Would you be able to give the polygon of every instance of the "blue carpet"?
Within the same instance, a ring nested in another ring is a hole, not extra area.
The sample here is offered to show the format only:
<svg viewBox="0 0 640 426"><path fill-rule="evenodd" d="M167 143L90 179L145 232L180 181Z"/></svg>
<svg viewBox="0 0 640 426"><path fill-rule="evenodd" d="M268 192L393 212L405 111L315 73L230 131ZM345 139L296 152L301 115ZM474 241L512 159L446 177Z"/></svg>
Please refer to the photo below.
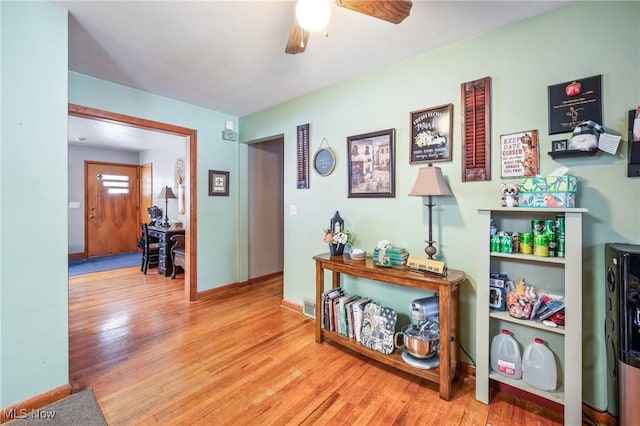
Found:
<svg viewBox="0 0 640 426"><path fill-rule="evenodd" d="M84 274L93 272L97 272L128 267L135 266L140 266L142 260L142 256L141 252L132 252L126 253L96 257L85 259L77 259L69 260L69 276Z"/></svg>

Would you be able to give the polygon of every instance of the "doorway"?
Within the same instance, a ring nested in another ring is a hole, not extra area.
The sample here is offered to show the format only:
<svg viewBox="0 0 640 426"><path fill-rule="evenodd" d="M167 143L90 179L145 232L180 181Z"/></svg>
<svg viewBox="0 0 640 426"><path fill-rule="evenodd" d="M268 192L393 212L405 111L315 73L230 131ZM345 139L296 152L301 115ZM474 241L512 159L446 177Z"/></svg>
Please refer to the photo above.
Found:
<svg viewBox="0 0 640 426"><path fill-rule="evenodd" d="M248 277L250 281L261 277L265 277L283 272L284 262L284 166L283 151L284 139L281 135L254 143L248 145L248 239L250 243L248 247Z"/></svg>
<svg viewBox="0 0 640 426"><path fill-rule="evenodd" d="M73 104L68 104L68 114L71 115L99 120L105 120L139 128L159 131L185 137L186 141L185 152L185 162L188 168L189 176L189 185L185 193L185 208L188 213L184 224L185 230L185 259L186 267L184 292L186 300L195 301L197 297L197 255L196 251L197 243L197 220L196 216L197 206L197 130L150 120Z"/></svg>

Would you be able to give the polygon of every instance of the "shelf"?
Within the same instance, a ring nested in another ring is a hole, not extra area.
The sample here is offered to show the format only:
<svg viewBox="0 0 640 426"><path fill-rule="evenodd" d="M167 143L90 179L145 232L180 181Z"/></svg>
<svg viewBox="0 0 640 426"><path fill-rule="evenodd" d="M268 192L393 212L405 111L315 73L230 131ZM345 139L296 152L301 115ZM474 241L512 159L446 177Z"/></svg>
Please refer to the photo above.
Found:
<svg viewBox="0 0 640 426"><path fill-rule="evenodd" d="M524 381L524 379L519 379L515 380L501 375L492 371L489 374L489 379L506 384L510 386L557 403L564 405L565 403L564 391L562 386L558 386L557 390L551 391L545 391L531 386Z"/></svg>
<svg viewBox="0 0 640 426"><path fill-rule="evenodd" d="M440 368L425 370L419 369L412 367L404 362L401 357L402 350L396 348L393 353L388 355L371 349L364 346L352 339L346 338L340 334L322 329L322 335L328 340L333 341L347 348L364 355L381 363L433 382L438 382L440 377ZM452 365L451 374L455 374L455 366Z"/></svg>
<svg viewBox="0 0 640 426"><path fill-rule="evenodd" d="M546 326L540 322L532 320L528 320L518 319L511 316L508 312L504 311L491 311L489 315L492 318L513 323L532 328L543 330L547 332L555 333L560 334L565 334L565 326L551 327Z"/></svg>
<svg viewBox="0 0 640 426"><path fill-rule="evenodd" d="M528 261L537 262L542 262L560 264L565 264L565 257L550 257L538 256L527 254L514 253L510 253L490 252L490 257L495 257L511 259Z"/></svg>
<svg viewBox="0 0 640 426"><path fill-rule="evenodd" d="M489 208L478 208L477 211L490 211L502 213L507 212L511 213L518 214L525 212L536 213L585 213L589 210L585 208L579 208L537 207L491 207Z"/></svg>
<svg viewBox="0 0 640 426"><path fill-rule="evenodd" d="M581 150L575 150L553 151L547 153L554 159L563 158L588 157L595 156L599 152L599 148L594 150L585 151Z"/></svg>

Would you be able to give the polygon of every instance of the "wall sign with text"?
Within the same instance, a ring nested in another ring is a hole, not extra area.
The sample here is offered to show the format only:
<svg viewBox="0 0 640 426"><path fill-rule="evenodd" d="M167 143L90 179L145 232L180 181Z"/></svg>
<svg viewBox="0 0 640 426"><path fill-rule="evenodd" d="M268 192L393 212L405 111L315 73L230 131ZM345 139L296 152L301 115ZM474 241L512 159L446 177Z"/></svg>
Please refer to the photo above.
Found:
<svg viewBox="0 0 640 426"><path fill-rule="evenodd" d="M584 121L591 120L602 125L602 76L599 75L591 77L570 81L554 85L548 87L549 115L549 135L554 134L572 132L575 127L580 123Z"/></svg>

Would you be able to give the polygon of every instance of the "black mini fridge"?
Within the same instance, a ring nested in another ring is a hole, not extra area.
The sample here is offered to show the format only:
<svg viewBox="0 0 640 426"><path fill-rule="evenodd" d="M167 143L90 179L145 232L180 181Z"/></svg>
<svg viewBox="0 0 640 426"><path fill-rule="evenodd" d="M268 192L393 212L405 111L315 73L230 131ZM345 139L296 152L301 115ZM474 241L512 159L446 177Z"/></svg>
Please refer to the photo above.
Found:
<svg viewBox="0 0 640 426"><path fill-rule="evenodd" d="M606 279L606 307L605 334L607 358L608 412L619 417L619 425L640 425L640 412L638 405L637 391L640 387L640 245L609 243L605 245Z"/></svg>

